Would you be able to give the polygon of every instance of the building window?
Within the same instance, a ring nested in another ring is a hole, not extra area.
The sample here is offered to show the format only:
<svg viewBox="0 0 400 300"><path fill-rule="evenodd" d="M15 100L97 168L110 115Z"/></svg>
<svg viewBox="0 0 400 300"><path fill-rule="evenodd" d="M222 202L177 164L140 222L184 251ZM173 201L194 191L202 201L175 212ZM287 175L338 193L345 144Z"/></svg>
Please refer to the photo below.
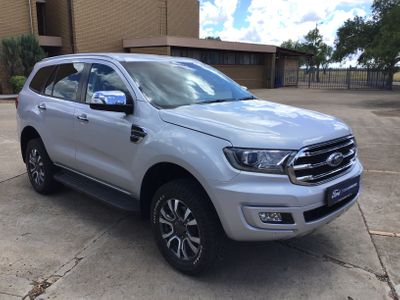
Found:
<svg viewBox="0 0 400 300"><path fill-rule="evenodd" d="M41 2L36 2L36 8L38 27L38 31L39 35L46 35L47 33L46 27L45 8L45 2L43 1Z"/></svg>
<svg viewBox="0 0 400 300"><path fill-rule="evenodd" d="M260 53L242 52L219 50L199 49L187 48L183 48L173 47L171 50L171 56L188 57L197 59L207 64L212 65L260 65L264 64L263 60L264 54Z"/></svg>

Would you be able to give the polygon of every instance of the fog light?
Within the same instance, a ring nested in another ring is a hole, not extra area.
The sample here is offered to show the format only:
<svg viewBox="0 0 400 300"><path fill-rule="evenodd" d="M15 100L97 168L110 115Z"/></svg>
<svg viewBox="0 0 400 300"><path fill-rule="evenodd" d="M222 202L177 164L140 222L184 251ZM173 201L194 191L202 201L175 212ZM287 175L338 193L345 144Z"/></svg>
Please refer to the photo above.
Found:
<svg viewBox="0 0 400 300"><path fill-rule="evenodd" d="M259 212L259 217L262 222L267 223L279 223L283 221L281 214L277 212Z"/></svg>

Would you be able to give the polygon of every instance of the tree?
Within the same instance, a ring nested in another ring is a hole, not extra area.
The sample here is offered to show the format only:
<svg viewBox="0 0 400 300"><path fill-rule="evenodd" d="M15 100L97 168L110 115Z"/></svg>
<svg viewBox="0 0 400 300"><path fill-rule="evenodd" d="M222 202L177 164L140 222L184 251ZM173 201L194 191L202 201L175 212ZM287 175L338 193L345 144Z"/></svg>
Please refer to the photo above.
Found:
<svg viewBox="0 0 400 300"><path fill-rule="evenodd" d="M300 65L306 65L307 69L310 67L316 67L317 71L317 81L319 81L319 73L320 67L326 68L329 64L333 49L323 41L323 37L320 33L317 27L308 32L304 37L304 41L295 41L289 40L282 43L281 47L290 49L309 53L313 55L308 61L304 59L300 60Z"/></svg>
<svg viewBox="0 0 400 300"><path fill-rule="evenodd" d="M32 35L23 35L19 37L12 37L3 39L1 43L2 44L2 48L0 53L0 57L3 62L10 77L17 75L23 75L28 76L32 70L35 64L46 56L45 53L40 46L36 38Z"/></svg>
<svg viewBox="0 0 400 300"><path fill-rule="evenodd" d="M212 40L221 41L221 38L218 36L208 36L204 38L207 40Z"/></svg>
<svg viewBox="0 0 400 300"><path fill-rule="evenodd" d="M290 39L289 40L282 42L281 46L280 47L288 49L301 51L303 46L299 41L294 41Z"/></svg>
<svg viewBox="0 0 400 300"><path fill-rule="evenodd" d="M396 69L396 66L400 61L400 0L374 0L372 7L372 19L364 18L357 16L351 20L350 18L337 30L337 38L335 42L336 49L333 56L335 61L340 61L352 55L358 55L358 62L365 66L381 68L388 74L388 79L387 86L391 89L393 75Z"/></svg>
<svg viewBox="0 0 400 300"><path fill-rule="evenodd" d="M333 51L332 47L323 42L323 37L320 33L318 27L314 29L309 31L304 38L303 49L307 52L313 54L309 63L311 67L316 67L317 71L317 82L319 82L319 74L321 65L325 69L328 65L330 63L331 57Z"/></svg>

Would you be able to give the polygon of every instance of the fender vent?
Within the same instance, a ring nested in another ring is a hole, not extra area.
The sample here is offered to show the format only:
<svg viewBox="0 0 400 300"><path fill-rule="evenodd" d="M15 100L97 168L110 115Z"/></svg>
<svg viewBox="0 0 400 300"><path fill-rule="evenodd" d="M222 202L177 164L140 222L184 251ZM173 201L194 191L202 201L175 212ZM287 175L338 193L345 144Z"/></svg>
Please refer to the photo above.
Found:
<svg viewBox="0 0 400 300"><path fill-rule="evenodd" d="M134 143L139 143L145 138L147 134L142 128L132 124L131 131L130 141Z"/></svg>

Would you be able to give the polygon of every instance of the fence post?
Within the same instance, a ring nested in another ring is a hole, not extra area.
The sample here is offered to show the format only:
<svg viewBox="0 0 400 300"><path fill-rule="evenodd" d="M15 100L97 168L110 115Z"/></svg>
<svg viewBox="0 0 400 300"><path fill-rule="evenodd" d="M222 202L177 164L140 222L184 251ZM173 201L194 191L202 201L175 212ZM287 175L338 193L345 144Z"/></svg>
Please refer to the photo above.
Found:
<svg viewBox="0 0 400 300"><path fill-rule="evenodd" d="M350 79L351 75L351 68L350 66L347 70L346 74L347 88L350 89L351 83L350 84L351 78Z"/></svg>
<svg viewBox="0 0 400 300"><path fill-rule="evenodd" d="M311 69L310 67L308 74L308 78L309 76L308 81L308 88L310 88L311 82Z"/></svg>

